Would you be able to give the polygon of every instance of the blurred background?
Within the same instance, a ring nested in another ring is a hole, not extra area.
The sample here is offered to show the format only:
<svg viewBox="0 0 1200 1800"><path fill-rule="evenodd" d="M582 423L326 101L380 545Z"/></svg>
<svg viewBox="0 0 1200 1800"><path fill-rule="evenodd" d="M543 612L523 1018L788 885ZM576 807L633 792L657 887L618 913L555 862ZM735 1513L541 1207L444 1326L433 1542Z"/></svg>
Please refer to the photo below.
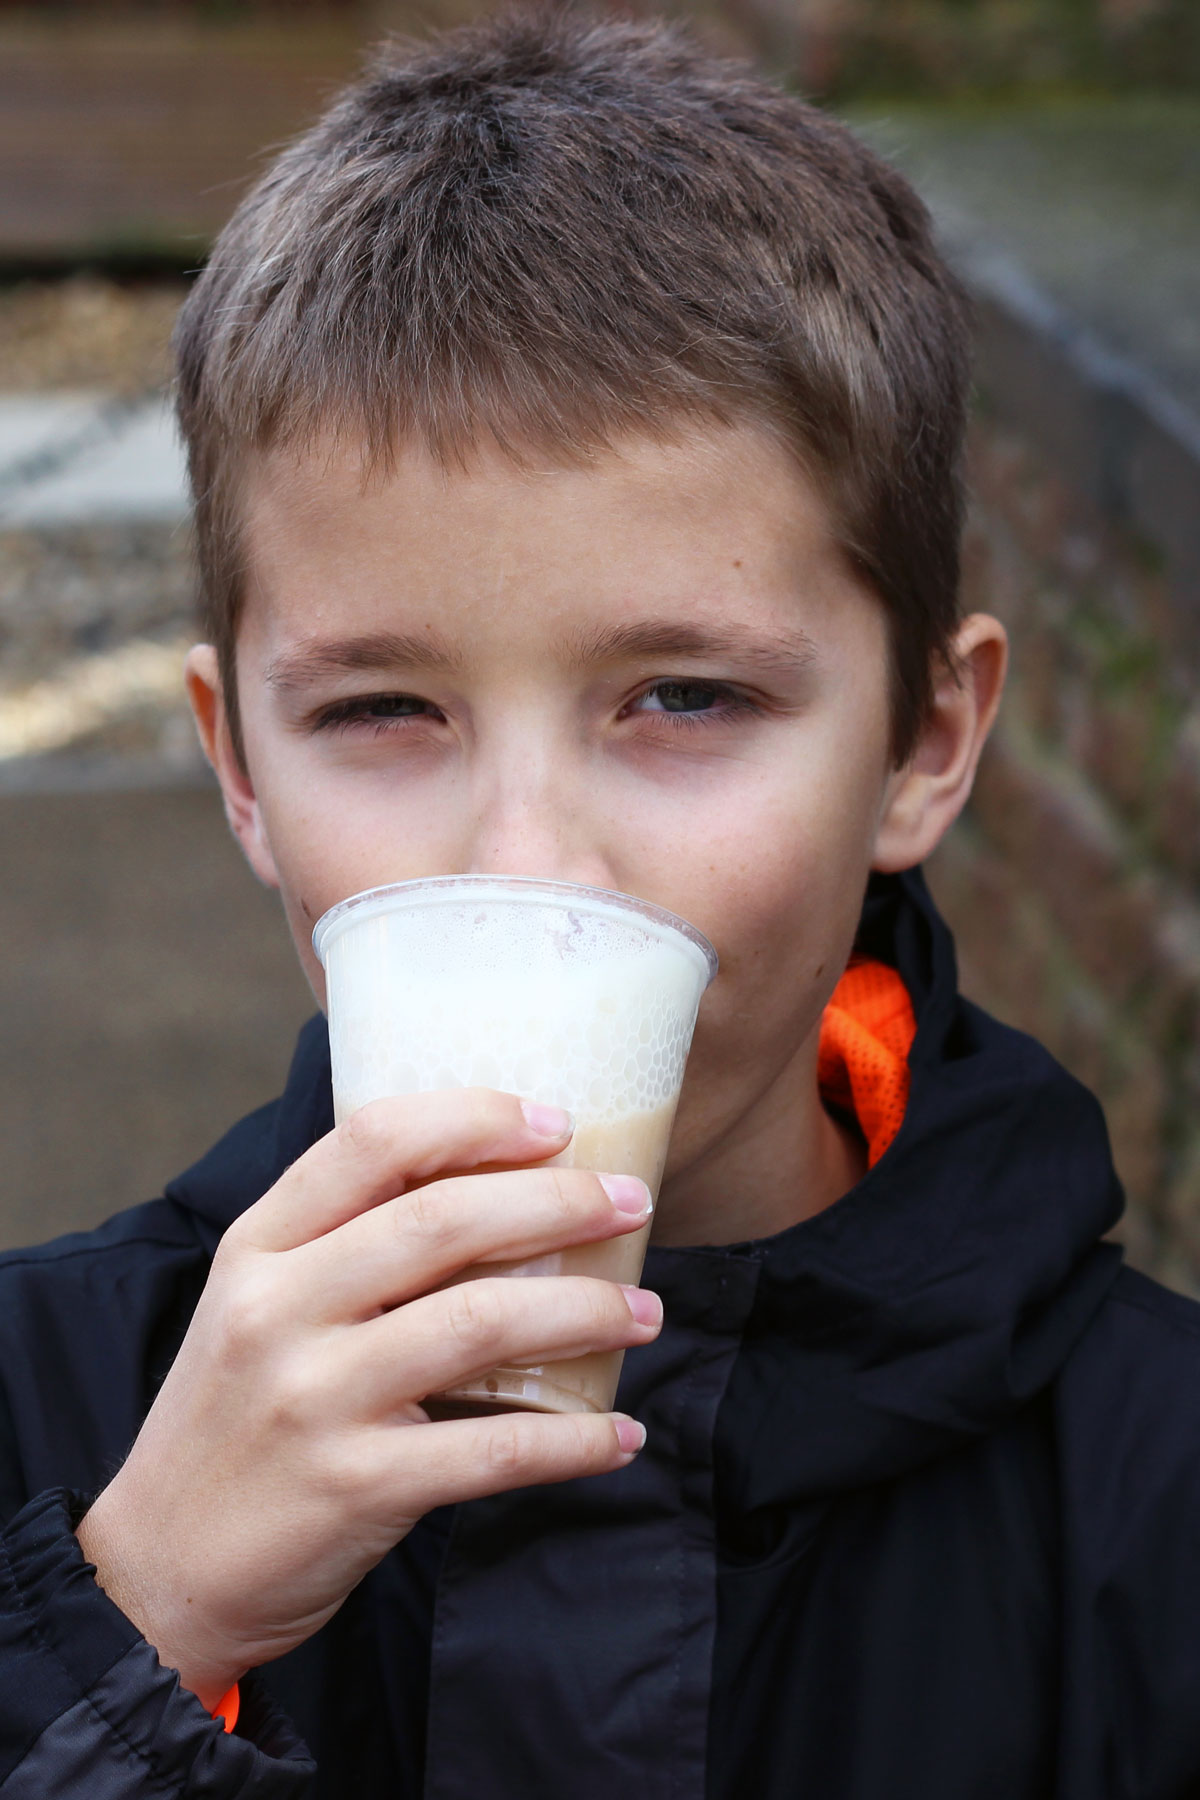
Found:
<svg viewBox="0 0 1200 1800"><path fill-rule="evenodd" d="M1124 1233L1132 1260L1179 1287L1200 1292L1200 5L1196 0L675 0L715 44L754 55L799 90L843 115L913 176L978 304L978 388L972 437L966 604L1000 612L1015 634L1013 686L970 813L938 856L930 878L959 936L965 988L998 1014L1037 1033L1103 1098L1131 1208ZM169 0L18 5L0 0L0 1244L38 1240L149 1196L239 1115L279 1090L296 1027L312 1006L275 905L239 864L182 708L179 666L192 630L190 544L180 461L164 399L170 322L208 243L273 149L311 119L384 31L419 32L478 10L469 0Z"/></svg>

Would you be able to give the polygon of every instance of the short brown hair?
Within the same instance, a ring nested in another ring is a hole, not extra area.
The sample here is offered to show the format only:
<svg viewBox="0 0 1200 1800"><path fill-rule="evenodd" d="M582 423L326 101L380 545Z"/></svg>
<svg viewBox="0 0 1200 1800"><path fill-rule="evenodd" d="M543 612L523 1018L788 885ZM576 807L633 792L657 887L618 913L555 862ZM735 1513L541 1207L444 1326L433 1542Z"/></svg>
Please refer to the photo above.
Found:
<svg viewBox="0 0 1200 1800"><path fill-rule="evenodd" d="M441 458L461 460L479 442L574 457L631 433L665 434L688 418L769 424L822 484L840 540L887 610L892 652L892 754L904 762L929 711L935 659L946 658L957 617L962 441L968 378L968 326L964 294L933 248L928 213L907 183L837 122L744 66L714 57L674 26L613 20L569 9L496 16L418 47L390 45L312 130L286 149L234 214L185 305L177 332L179 410L195 495L205 625L217 647L237 738L234 650L241 597L236 475L246 451L303 444L326 432L357 434L373 460L415 437Z"/></svg>

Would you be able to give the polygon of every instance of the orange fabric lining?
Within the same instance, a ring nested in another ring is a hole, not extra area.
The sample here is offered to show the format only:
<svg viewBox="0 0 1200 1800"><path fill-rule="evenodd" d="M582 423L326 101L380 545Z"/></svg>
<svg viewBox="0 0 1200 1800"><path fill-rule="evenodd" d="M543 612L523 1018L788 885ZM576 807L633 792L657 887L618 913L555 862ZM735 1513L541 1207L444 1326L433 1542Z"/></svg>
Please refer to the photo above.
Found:
<svg viewBox="0 0 1200 1800"><path fill-rule="evenodd" d="M855 1117L868 1146L868 1166L873 1167L892 1143L904 1119L911 1079L907 1058L917 1028L910 998L898 973L875 960L852 963L841 978L823 1014L819 1039L818 1078L822 1096L828 1105Z"/></svg>
<svg viewBox="0 0 1200 1800"><path fill-rule="evenodd" d="M225 1733L231 1733L236 1726L240 1708L240 1691L236 1682L226 1693L213 1709L211 1715L215 1720L222 1719Z"/></svg>

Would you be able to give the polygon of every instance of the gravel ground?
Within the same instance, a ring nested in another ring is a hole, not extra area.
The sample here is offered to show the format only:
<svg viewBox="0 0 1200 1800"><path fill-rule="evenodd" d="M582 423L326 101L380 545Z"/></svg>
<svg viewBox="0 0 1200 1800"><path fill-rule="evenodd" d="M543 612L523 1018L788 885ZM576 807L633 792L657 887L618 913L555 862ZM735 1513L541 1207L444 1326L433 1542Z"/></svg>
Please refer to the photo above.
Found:
<svg viewBox="0 0 1200 1800"><path fill-rule="evenodd" d="M199 756L183 696L180 665L185 644L194 640L194 584L190 532L175 526L100 521L67 529L0 531L0 771L11 778L18 762L37 780L67 759L145 758L185 776L195 770ZM164 387L169 375L169 335L186 287L179 281L124 283L82 273L60 282L24 281L0 288L0 391L23 393L86 390L133 396Z"/></svg>
<svg viewBox="0 0 1200 1800"><path fill-rule="evenodd" d="M0 534L0 771L12 775L15 761L30 765L25 773L39 780L55 760L103 757L151 759L184 777L196 771L200 758L184 697L181 668L184 650L196 637L190 532L173 527L113 523L46 532L12 531Z"/></svg>
<svg viewBox="0 0 1200 1800"><path fill-rule="evenodd" d="M25 280L0 288L0 391L28 393L93 388L126 396L163 387L169 376L168 343L174 320L187 288L182 282L163 280L121 284L96 275L80 274L58 282Z"/></svg>
<svg viewBox="0 0 1200 1800"><path fill-rule="evenodd" d="M189 531L150 524L99 524L53 531L10 531L0 534L0 693L43 678L59 663L79 655L105 653L133 636L181 632L192 625L194 589Z"/></svg>

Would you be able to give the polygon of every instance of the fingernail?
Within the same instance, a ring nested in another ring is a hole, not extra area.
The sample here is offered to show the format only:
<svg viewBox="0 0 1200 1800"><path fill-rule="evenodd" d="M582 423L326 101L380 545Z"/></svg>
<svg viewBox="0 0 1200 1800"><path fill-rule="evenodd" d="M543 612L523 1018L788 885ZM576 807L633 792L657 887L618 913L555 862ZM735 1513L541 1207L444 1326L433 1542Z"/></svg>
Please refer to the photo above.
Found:
<svg viewBox="0 0 1200 1800"><path fill-rule="evenodd" d="M615 1421L616 1431L620 1448L626 1455L634 1455L642 1449L646 1441L646 1428L636 1420L627 1416L617 1415Z"/></svg>
<svg viewBox="0 0 1200 1800"><path fill-rule="evenodd" d="M645 1218L653 1211L653 1201L647 1184L637 1177L621 1175L602 1175L598 1179L616 1210L625 1215Z"/></svg>
<svg viewBox="0 0 1200 1800"><path fill-rule="evenodd" d="M521 1107L526 1122L535 1133L550 1138L559 1138L569 1135L574 1127L571 1113L559 1107L523 1100Z"/></svg>
<svg viewBox="0 0 1200 1800"><path fill-rule="evenodd" d="M651 1291L632 1286L621 1284L631 1313L635 1321L641 1325L650 1326L661 1325L663 1318L663 1306L660 1297Z"/></svg>

